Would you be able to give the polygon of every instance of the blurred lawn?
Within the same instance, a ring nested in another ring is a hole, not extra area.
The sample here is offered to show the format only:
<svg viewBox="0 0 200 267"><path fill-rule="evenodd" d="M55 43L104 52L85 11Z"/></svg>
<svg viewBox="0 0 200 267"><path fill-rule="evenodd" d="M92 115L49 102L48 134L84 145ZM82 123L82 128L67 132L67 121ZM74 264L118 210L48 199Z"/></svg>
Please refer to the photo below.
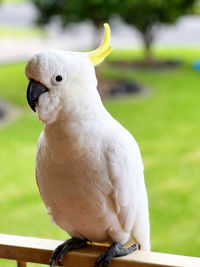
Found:
<svg viewBox="0 0 200 267"><path fill-rule="evenodd" d="M12 35L12 38L29 37L41 36L45 36L45 33L40 29L36 27L22 27L4 26L0 25L0 38L5 37L11 37Z"/></svg>
<svg viewBox="0 0 200 267"><path fill-rule="evenodd" d="M150 206L152 251L195 256L199 256L200 236L199 226L200 218L199 208L200 204L200 116L200 74L193 70L191 64L194 58L200 57L200 50L187 48L181 49L160 49L156 54L158 58L166 57L180 58L185 61L182 67L172 70L159 71L118 69L105 64L104 75L108 78L122 77L128 80L136 80L153 90L152 94L143 97L133 98L108 99L103 102L111 114L124 125L127 129L131 131L139 144L142 154L145 167L145 174ZM19 63L0 67L0 96L16 105L21 106L22 114L18 120L0 129L0 145L1 149L0 158L1 169L0 174L0 208L1 212L0 229L1 233L15 234L31 236L45 237L55 239L65 239L68 235L52 224L39 195L34 176L34 165L37 139L42 129L42 125L28 107L26 103L25 95L27 83L24 73L25 63ZM129 60L141 56L140 51L114 51L109 60L124 59ZM3 266L15 266L14 262L3 261Z"/></svg>
<svg viewBox="0 0 200 267"><path fill-rule="evenodd" d="M26 0L1 0L1 3L6 4L11 4L14 3L12 4L17 3L28 1Z"/></svg>

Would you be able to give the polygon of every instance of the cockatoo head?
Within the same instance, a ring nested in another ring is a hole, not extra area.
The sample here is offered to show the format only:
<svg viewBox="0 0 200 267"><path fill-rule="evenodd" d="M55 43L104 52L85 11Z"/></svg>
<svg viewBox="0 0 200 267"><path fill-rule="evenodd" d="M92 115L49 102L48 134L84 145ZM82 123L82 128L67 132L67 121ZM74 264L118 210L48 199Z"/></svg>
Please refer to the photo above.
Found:
<svg viewBox="0 0 200 267"><path fill-rule="evenodd" d="M27 99L30 106L34 111L38 113L40 120L47 124L54 122L57 118L59 113L63 111L66 113L88 100L95 94L97 84L94 66L102 62L107 55L112 51L112 47L109 47L110 41L110 29L108 24L104 24L105 30L105 37L101 46L95 50L87 53L81 52L68 52L56 50L49 50L41 52L35 55L28 61L25 72L27 77L29 80L29 84L27 90Z"/></svg>

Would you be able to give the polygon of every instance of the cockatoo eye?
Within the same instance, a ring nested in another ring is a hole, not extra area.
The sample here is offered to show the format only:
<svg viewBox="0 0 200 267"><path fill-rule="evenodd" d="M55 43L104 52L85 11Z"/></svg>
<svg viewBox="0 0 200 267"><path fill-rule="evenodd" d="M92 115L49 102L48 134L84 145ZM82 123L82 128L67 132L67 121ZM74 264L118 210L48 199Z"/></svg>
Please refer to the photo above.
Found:
<svg viewBox="0 0 200 267"><path fill-rule="evenodd" d="M57 75L55 78L55 79L57 82L61 82L62 80L62 76L61 75Z"/></svg>
<svg viewBox="0 0 200 267"><path fill-rule="evenodd" d="M52 82L54 85L58 85L62 84L65 80L66 79L66 75L63 73L56 73L52 78Z"/></svg>

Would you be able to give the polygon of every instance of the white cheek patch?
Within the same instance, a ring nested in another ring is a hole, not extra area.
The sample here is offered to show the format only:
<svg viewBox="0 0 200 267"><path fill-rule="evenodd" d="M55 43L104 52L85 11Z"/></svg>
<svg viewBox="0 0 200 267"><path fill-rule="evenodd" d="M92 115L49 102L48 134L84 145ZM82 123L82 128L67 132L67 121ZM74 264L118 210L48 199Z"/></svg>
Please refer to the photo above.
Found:
<svg viewBox="0 0 200 267"><path fill-rule="evenodd" d="M60 98L58 94L56 95L57 94L43 93L39 98L38 102L36 106L37 113L39 117L40 121L41 121L48 124L54 122L56 119L61 106L60 105Z"/></svg>

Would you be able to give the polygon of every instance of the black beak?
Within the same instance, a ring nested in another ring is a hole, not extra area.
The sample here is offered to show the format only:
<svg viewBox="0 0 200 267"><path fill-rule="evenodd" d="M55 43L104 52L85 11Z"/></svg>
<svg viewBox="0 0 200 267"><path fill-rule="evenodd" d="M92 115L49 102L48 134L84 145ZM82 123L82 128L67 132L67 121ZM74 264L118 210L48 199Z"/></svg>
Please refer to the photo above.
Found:
<svg viewBox="0 0 200 267"><path fill-rule="evenodd" d="M48 91L48 90L44 85L39 82L35 81L36 80L31 79L28 85L27 92L27 99L28 103L33 111L36 112L35 107L36 104L38 100L40 95Z"/></svg>

